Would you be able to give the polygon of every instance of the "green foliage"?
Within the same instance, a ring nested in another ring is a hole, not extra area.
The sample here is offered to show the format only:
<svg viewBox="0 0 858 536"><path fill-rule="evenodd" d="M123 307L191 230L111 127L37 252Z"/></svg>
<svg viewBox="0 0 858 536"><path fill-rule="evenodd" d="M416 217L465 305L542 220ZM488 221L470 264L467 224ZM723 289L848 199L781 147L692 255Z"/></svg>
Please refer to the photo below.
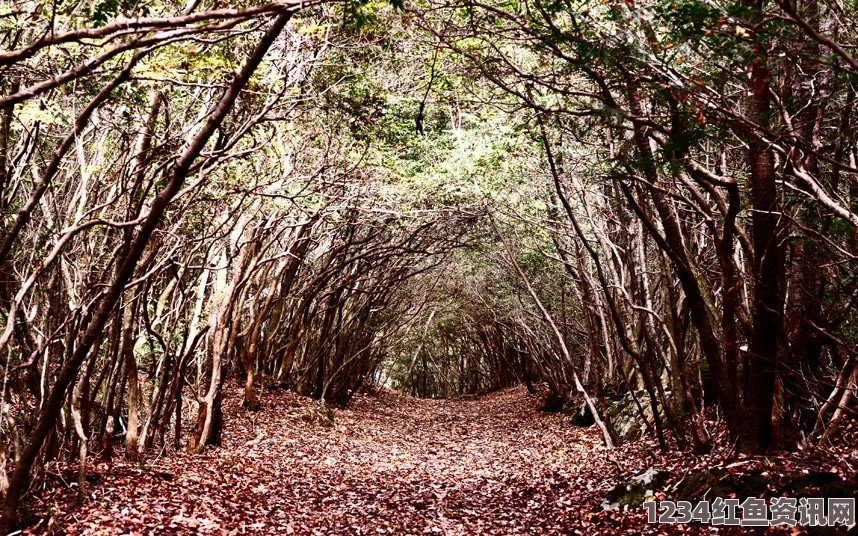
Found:
<svg viewBox="0 0 858 536"><path fill-rule="evenodd" d="M146 3L142 3L137 0L100 0L100 1L88 4L84 6L84 12L92 22L95 27L102 26L120 14L125 14L134 10L137 16L147 16L149 12L149 8Z"/></svg>
<svg viewBox="0 0 858 536"><path fill-rule="evenodd" d="M655 2L654 7L654 12L665 25L663 30L669 42L679 43L691 42L695 50L704 36L711 31L716 29L726 15L716 4L697 0L677 0L670 2Z"/></svg>
<svg viewBox="0 0 858 536"><path fill-rule="evenodd" d="M829 225L828 231L832 238L839 239L845 238L851 234L855 234L855 227L848 221L838 218L834 218Z"/></svg>

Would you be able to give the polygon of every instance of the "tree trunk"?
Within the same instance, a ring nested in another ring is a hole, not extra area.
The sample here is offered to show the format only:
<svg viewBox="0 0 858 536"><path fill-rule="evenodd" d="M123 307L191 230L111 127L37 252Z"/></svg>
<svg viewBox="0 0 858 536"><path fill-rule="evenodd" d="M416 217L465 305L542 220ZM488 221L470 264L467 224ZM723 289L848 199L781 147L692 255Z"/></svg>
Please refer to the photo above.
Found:
<svg viewBox="0 0 858 536"><path fill-rule="evenodd" d="M778 337L782 308L778 277L778 207L773 156L767 142L756 133L752 133L749 142L748 162L750 170L750 182L752 209L752 241L754 246L752 315L753 331L750 341L743 406L744 418L738 447L742 453L764 453L772 444L772 414L776 375L778 371ZM770 104L770 78L764 45L758 42L755 46L755 56L751 69L751 82L752 96L748 111L748 120L765 128L769 124Z"/></svg>
<svg viewBox="0 0 858 536"><path fill-rule="evenodd" d="M94 344L102 335L103 329L126 285L132 277L152 234L170 203L178 193L193 163L232 108L241 90L247 83L268 50L292 16L292 11L278 16L245 64L229 85L199 133L192 139L170 170L166 184L153 200L147 216L138 229L127 255L118 263L120 267L114 281L103 293L94 308L94 313L72 354L60 370L52 390L45 398L36 426L10 480L10 485L5 498L0 533L11 533L18 523L18 512L19 502L27 486L31 469L62 408L62 403L83 362L88 356ZM0 262L7 257L16 233L11 231L6 236L0 249ZM29 213L19 215L18 221L26 223ZM129 70L123 72L126 77L131 74Z"/></svg>

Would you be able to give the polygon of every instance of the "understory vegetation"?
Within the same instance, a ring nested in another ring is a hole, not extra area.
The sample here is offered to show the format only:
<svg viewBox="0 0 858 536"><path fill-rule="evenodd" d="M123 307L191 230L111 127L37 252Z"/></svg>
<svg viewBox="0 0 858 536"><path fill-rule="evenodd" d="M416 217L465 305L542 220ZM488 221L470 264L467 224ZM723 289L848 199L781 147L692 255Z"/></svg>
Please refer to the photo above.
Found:
<svg viewBox="0 0 858 536"><path fill-rule="evenodd" d="M858 331L858 150L856 108L858 10L853 3L824 0L471 0L244 2L145 0L59 1L0 1L0 366L0 485L4 534L20 526L21 503L46 479L46 465L57 460L78 466L78 491L85 497L88 460L123 456L134 462L169 453L197 454L223 441L225 386L242 385L244 413L262 410L266 390L284 388L319 401L321 414L345 407L360 390L381 388L423 398L457 398L519 385L547 394L546 409L568 407L593 424L607 448L645 434L662 450L710 453L718 446L743 454L825 447L856 413Z"/></svg>

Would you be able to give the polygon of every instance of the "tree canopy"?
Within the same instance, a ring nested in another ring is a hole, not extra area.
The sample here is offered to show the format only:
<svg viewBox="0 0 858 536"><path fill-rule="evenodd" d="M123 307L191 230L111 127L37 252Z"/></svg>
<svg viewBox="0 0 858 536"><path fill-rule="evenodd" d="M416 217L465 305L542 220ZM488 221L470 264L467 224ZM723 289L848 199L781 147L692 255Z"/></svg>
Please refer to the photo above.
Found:
<svg viewBox="0 0 858 536"><path fill-rule="evenodd" d="M854 410L858 369L855 301L858 296L858 141L856 137L856 5L825 0L490 0L191 2L106 0L99 2L14 0L0 4L0 359L3 374L0 443L4 530L17 526L21 499L54 459L78 460L83 492L88 454L110 455L117 443L132 460L158 452L199 451L222 440L224 385L240 382L246 411L260 410L266 389L283 387L339 407L371 383L420 397L459 397L524 383L533 390L543 385L562 403L584 403L609 447L626 440L607 410L612 401L628 395L660 448L709 451L720 434L745 454L824 444Z"/></svg>

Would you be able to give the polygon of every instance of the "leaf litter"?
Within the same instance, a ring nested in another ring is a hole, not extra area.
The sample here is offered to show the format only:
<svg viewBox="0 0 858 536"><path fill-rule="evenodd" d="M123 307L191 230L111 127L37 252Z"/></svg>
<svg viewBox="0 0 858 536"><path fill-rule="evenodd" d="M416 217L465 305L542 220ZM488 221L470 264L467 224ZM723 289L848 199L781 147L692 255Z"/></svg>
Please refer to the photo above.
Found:
<svg viewBox="0 0 858 536"><path fill-rule="evenodd" d="M605 449L595 428L573 427L565 415L539 413L540 398L517 386L487 395L454 400L420 400L383 390L357 396L347 409L334 409L332 422L316 402L279 389L266 394L262 412L246 413L240 407L240 388L234 387L225 401L226 422L223 445L198 455L177 453L139 465L123 460L93 464L86 500L77 506L71 488L59 488L31 499L30 511L42 513L42 519L24 534L104 535L109 534L288 534L311 535L345 534L450 535L509 534L709 534L719 530L710 526L647 525L643 508L606 511L601 507L605 494L619 482L657 466L677 477L655 495L664 499L693 468L721 465L733 472L762 467L772 474L781 466L796 472L823 463L858 461L853 444L822 463L816 455L786 455L773 467L770 459L729 460L712 455L698 457L676 452L660 455L652 441L643 440L612 450Z"/></svg>

